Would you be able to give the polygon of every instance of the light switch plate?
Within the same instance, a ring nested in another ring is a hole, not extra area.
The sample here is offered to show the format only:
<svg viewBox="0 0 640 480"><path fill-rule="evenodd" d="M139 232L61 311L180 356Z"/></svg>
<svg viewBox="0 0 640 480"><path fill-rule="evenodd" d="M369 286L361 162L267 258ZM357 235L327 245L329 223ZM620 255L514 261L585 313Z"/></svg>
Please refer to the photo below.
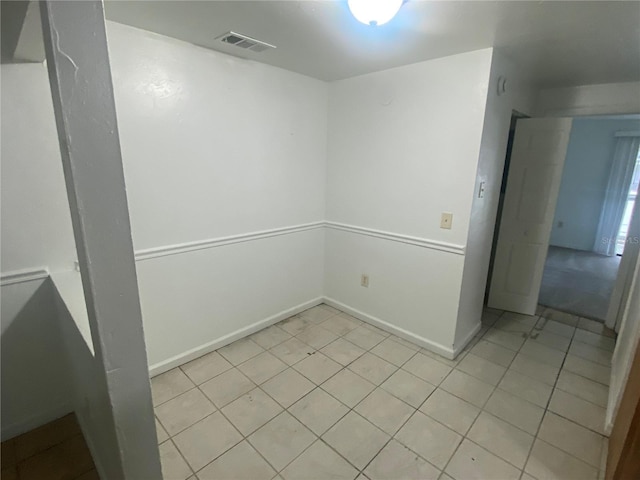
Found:
<svg viewBox="0 0 640 480"><path fill-rule="evenodd" d="M447 212L443 212L441 218L441 222L440 227L443 229L451 229L452 227L452 213Z"/></svg>

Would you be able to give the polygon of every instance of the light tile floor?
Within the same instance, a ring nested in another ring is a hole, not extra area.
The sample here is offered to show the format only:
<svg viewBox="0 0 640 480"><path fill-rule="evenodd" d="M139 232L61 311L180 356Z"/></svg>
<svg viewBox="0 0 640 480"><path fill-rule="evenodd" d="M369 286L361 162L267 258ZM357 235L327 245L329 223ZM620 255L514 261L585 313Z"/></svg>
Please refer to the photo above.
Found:
<svg viewBox="0 0 640 480"><path fill-rule="evenodd" d="M603 431L611 358L615 339L601 324L544 308L532 317L486 309L481 330L455 361L448 360L325 305L320 305L152 379L158 437L165 480L186 479L398 479L595 479L602 476L601 465L607 447Z"/></svg>

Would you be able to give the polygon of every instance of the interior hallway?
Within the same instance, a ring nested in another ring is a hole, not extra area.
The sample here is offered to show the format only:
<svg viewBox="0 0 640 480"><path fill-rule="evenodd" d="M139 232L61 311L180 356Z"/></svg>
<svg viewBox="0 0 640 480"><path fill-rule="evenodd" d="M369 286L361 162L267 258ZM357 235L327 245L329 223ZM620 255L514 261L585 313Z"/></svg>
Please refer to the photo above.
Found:
<svg viewBox="0 0 640 480"><path fill-rule="evenodd" d="M609 257L586 251L550 246L548 251L538 303L559 310L594 319L605 320L610 298L614 287L621 257L615 256Z"/></svg>
<svg viewBox="0 0 640 480"><path fill-rule="evenodd" d="M273 478L296 479L306 478L369 479L410 478L466 480L470 478L531 479L601 479L607 439L602 435L614 338L597 322L547 310L538 318L491 310L484 313L482 329L456 361L450 361L323 304L152 379L152 386L162 464L165 479Z"/></svg>

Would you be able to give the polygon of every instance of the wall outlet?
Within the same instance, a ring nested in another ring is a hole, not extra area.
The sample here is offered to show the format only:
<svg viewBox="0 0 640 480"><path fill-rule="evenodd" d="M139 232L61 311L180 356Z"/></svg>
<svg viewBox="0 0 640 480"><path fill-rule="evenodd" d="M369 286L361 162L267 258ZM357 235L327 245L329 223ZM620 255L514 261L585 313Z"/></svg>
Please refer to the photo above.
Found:
<svg viewBox="0 0 640 480"><path fill-rule="evenodd" d="M367 274L362 274L361 277L361 286L368 288L369 284L369 275Z"/></svg>
<svg viewBox="0 0 640 480"><path fill-rule="evenodd" d="M441 216L441 221L440 228L445 229L451 229L452 227L452 217L453 217L452 213L447 212L443 212Z"/></svg>

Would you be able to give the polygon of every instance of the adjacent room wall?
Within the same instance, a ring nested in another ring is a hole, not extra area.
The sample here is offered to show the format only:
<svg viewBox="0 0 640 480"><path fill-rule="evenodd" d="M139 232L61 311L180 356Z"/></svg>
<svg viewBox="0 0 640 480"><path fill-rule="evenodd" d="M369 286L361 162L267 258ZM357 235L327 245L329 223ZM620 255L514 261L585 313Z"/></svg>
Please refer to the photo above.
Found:
<svg viewBox="0 0 640 480"><path fill-rule="evenodd" d="M628 83L620 83L588 85L573 87L541 89L538 95L535 116L573 116L619 114L640 113L640 82L630 82Z"/></svg>
<svg viewBox="0 0 640 480"><path fill-rule="evenodd" d="M640 131L640 119L618 119L576 118L573 124L560 189L550 241L551 245L579 250L592 251L599 221L599 216L602 209L615 149L616 140L614 134L619 131Z"/></svg>
<svg viewBox="0 0 640 480"><path fill-rule="evenodd" d="M2 276L1 296L2 438L6 439L59 417L73 410L63 346L46 269L73 269L75 251L46 67L42 64L2 64L1 69L1 196L1 254Z"/></svg>
<svg viewBox="0 0 640 480"><path fill-rule="evenodd" d="M1 409L2 441L10 438L67 414L73 410L73 399L70 392L72 383L68 371L63 340L53 302L52 288L50 280L43 278L2 285L1 311L0 316L2 320L1 339L1 386L2 396Z"/></svg>
<svg viewBox="0 0 640 480"><path fill-rule="evenodd" d="M42 64L26 64L4 64L0 66L2 79L1 118L2 122L1 165L1 208L2 228L0 232L2 273L6 273L44 267L52 269L72 269L76 256L70 217L67 200L46 66Z"/></svg>
<svg viewBox="0 0 640 480"><path fill-rule="evenodd" d="M331 300L366 318L392 326L396 332L446 355L452 355L463 267L488 89L492 50L486 49L378 72L332 83L330 91L328 163L327 170L327 220L332 227L327 230L325 292ZM453 212L452 230L440 229L441 212ZM361 274L369 274L369 288L360 286Z"/></svg>
<svg viewBox="0 0 640 480"><path fill-rule="evenodd" d="M324 220L324 200L328 88L323 82L270 66L241 59L126 26L108 22L108 35L135 250L154 254L139 256L138 275L150 366L154 374L181 363L258 328L319 301L322 296L324 233L317 223Z"/></svg>

